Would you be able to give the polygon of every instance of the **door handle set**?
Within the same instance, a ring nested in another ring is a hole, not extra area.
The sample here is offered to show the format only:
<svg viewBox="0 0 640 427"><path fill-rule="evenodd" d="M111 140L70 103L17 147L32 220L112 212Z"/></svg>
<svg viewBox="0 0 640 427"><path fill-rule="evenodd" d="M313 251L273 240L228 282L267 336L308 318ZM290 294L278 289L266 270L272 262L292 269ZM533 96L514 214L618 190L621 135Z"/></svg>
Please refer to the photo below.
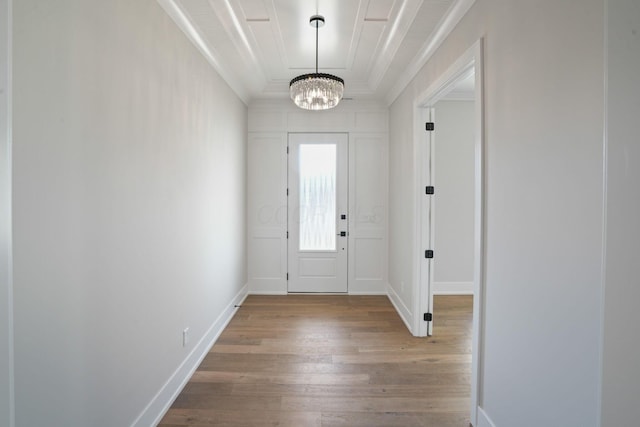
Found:
<svg viewBox="0 0 640 427"><path fill-rule="evenodd" d="M344 231L341 231L341 232L336 235L339 236L344 237L348 236L348 232ZM345 214L341 214L340 217L341 220L345 220L347 219L347 215Z"/></svg>

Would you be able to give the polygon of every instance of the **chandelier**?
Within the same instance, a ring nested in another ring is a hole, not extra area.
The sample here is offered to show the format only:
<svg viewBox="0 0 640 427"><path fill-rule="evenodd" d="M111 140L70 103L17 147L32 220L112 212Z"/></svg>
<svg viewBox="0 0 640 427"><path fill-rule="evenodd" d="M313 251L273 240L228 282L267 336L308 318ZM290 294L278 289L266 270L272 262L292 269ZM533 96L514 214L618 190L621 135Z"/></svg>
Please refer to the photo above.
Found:
<svg viewBox="0 0 640 427"><path fill-rule="evenodd" d="M290 97L299 108L310 110L324 110L332 108L338 105L343 96L344 88L344 80L334 75L323 73L318 73L318 28L324 25L324 17L319 15L315 15L310 18L310 25L316 28L316 62L315 73L311 73L298 76L291 80L290 85Z"/></svg>

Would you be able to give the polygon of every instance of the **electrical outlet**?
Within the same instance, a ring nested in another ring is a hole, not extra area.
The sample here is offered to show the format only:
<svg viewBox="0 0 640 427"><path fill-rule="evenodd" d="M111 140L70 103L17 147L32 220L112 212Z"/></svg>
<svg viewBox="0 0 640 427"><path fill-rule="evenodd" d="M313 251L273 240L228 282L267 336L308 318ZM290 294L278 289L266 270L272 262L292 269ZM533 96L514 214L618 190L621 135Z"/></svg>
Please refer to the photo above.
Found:
<svg viewBox="0 0 640 427"><path fill-rule="evenodd" d="M184 348L185 347L188 345L189 341L189 329L188 327L183 330L183 338L182 342Z"/></svg>

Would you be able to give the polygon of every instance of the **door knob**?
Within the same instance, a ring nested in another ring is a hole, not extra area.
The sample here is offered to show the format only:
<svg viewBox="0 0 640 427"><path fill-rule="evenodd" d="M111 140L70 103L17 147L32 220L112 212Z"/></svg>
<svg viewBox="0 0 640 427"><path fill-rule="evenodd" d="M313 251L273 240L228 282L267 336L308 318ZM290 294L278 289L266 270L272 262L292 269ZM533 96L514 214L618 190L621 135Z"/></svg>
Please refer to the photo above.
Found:
<svg viewBox="0 0 640 427"><path fill-rule="evenodd" d="M346 231L342 231L338 234L337 234L338 236L345 237L347 236L347 232Z"/></svg>

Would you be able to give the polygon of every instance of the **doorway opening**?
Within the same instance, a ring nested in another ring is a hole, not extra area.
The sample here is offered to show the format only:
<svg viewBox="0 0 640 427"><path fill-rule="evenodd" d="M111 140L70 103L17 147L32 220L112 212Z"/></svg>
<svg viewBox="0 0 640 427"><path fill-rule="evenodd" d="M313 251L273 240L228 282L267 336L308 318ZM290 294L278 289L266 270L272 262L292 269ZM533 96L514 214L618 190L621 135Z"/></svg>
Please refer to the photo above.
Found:
<svg viewBox="0 0 640 427"><path fill-rule="evenodd" d="M482 315L484 284L484 157L482 40L479 40L466 52L422 94L415 100L414 109L416 168L416 227L415 252L418 256L415 265L415 310L413 334L417 336L437 335L430 320L438 315L433 306L434 294L473 294L471 402L470 420L476 426L479 388L479 369L481 361Z"/></svg>

